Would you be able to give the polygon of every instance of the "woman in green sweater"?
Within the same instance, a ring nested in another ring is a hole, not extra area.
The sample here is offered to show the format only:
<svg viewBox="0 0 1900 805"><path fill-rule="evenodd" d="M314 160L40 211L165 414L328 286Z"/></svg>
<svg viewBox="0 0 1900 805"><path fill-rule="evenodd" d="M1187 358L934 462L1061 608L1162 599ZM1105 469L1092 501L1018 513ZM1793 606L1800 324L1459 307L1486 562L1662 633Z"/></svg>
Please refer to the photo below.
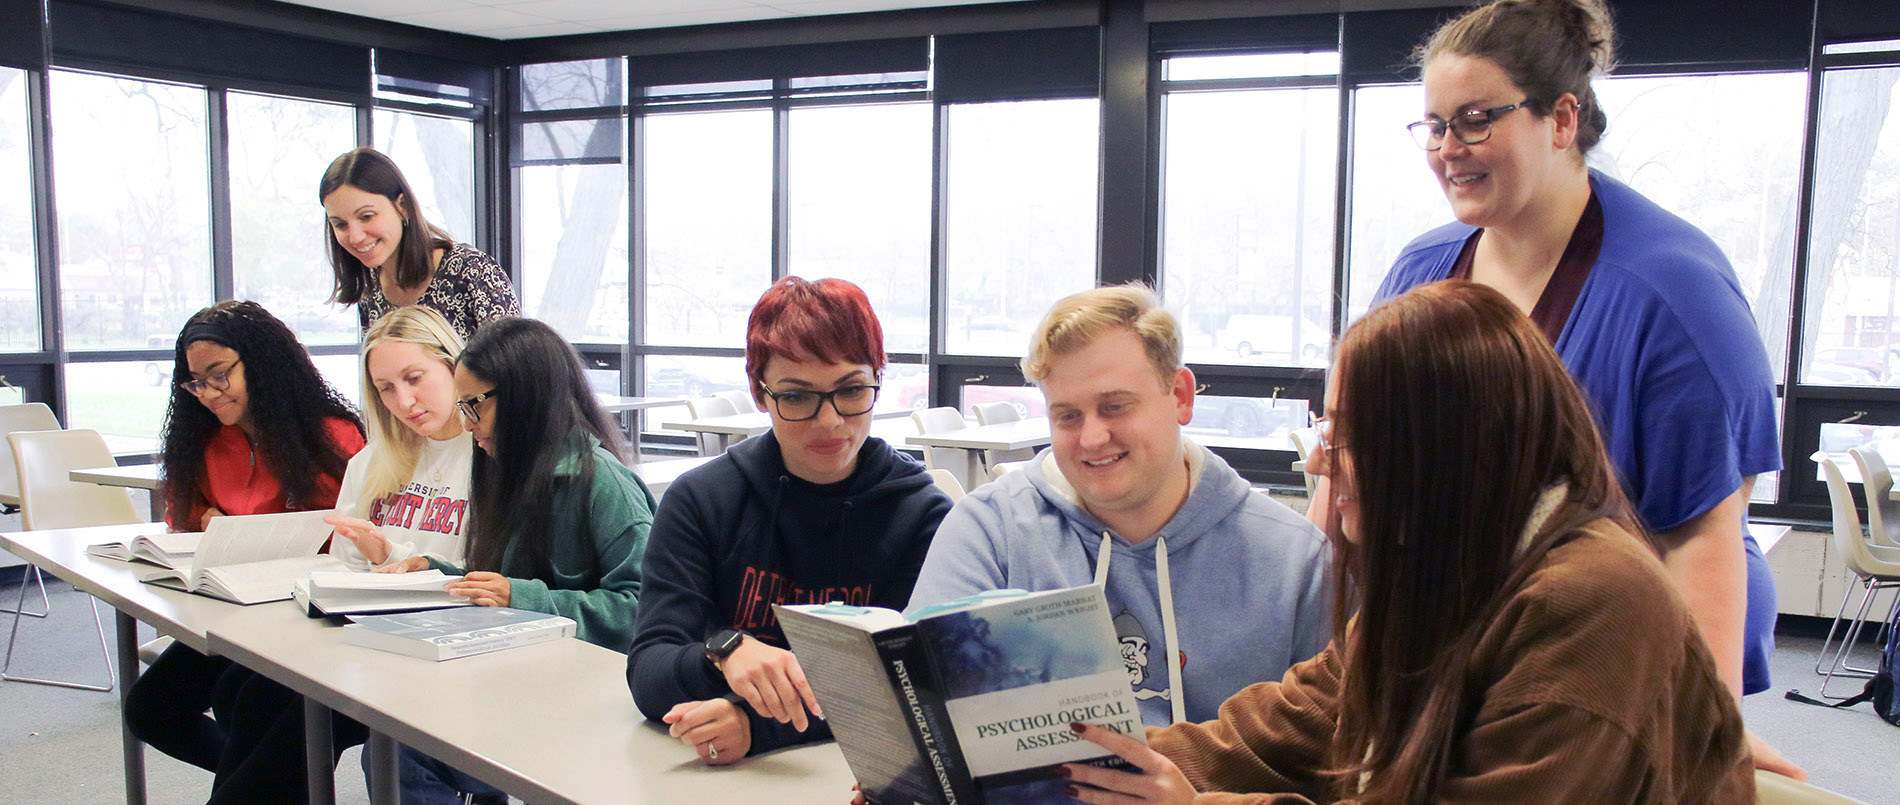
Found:
<svg viewBox="0 0 1900 805"><path fill-rule="evenodd" d="M620 435L588 386L577 353L547 325L532 319L504 317L481 327L460 355L454 374L458 408L478 447L472 471L466 569L433 564L446 572L466 574L447 589L482 606L503 606L566 616L576 621L578 638L620 652L630 645L638 609L640 568L656 501L641 480L619 461ZM476 802L506 801L501 792L407 747L402 753L402 794L404 803L462 802L465 792ZM431 566L429 557L416 557L395 567L415 571Z"/></svg>

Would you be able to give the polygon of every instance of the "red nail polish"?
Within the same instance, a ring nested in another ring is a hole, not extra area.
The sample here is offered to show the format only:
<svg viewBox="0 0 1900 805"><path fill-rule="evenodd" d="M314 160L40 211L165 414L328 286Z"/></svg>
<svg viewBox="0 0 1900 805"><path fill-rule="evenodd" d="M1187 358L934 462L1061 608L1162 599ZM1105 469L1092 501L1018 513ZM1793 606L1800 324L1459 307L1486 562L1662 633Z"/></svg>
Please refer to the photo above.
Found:
<svg viewBox="0 0 1900 805"><path fill-rule="evenodd" d="M1080 793L1078 788L1072 785L1065 788L1065 795L1072 799L1079 799Z"/></svg>
<svg viewBox="0 0 1900 805"><path fill-rule="evenodd" d="M1077 734L1081 734L1086 730L1086 726L1079 722L1072 722L1068 725L1072 731Z"/></svg>
<svg viewBox="0 0 1900 805"><path fill-rule="evenodd" d="M1070 778L1074 775L1070 767L1066 766L1059 766L1055 769L1055 773L1061 777L1066 778Z"/></svg>

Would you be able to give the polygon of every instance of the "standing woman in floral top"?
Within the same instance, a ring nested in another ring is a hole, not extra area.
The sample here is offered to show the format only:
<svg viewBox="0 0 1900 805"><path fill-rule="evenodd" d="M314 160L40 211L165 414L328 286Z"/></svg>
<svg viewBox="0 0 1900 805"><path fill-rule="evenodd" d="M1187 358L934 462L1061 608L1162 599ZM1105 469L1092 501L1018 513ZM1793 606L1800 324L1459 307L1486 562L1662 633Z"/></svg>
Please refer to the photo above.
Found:
<svg viewBox="0 0 1900 805"><path fill-rule="evenodd" d="M319 197L326 214L326 227L334 238L329 257L336 279L331 301L358 307L359 326L366 330L369 324L397 307L419 304L441 312L461 337L468 338L480 325L497 317L519 314L519 303L507 276L493 258L465 244L453 242L447 233L426 221L413 191L395 164L386 156L370 148L358 148L334 159L321 180Z"/></svg>

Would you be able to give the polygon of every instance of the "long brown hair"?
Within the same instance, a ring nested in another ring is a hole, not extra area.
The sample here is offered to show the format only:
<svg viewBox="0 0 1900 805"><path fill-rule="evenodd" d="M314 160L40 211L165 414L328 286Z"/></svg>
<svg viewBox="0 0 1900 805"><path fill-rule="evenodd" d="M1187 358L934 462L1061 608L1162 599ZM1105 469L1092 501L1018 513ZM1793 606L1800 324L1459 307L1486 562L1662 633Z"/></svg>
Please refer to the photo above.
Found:
<svg viewBox="0 0 1900 805"><path fill-rule="evenodd" d="M347 152L333 160L320 181L318 198L320 203L338 189L346 185L386 197L402 217L402 238L396 249L395 283L399 288L413 289L426 283L433 269L432 255L435 249L448 249L454 244L447 232L425 221L417 197L400 170L390 158L374 149L363 147ZM372 281L370 269L337 240L326 217L324 231L335 282L331 301L346 305L359 303Z"/></svg>
<svg viewBox="0 0 1900 805"><path fill-rule="evenodd" d="M1349 329L1341 340L1334 376L1338 398L1332 440L1350 464L1362 521L1350 540L1335 537L1338 572L1351 583L1337 586L1335 637L1344 650L1344 687L1332 761L1341 790L1371 801L1430 802L1443 782L1453 747L1480 703L1465 678L1475 644L1492 617L1547 553L1590 522L1609 517L1634 534L1641 532L1614 474L1586 401L1544 335L1499 292L1464 280L1423 285L1376 308ZM1526 548L1519 540L1540 494L1558 483L1568 483L1568 497ZM1344 625L1353 598L1360 607L1351 632Z"/></svg>

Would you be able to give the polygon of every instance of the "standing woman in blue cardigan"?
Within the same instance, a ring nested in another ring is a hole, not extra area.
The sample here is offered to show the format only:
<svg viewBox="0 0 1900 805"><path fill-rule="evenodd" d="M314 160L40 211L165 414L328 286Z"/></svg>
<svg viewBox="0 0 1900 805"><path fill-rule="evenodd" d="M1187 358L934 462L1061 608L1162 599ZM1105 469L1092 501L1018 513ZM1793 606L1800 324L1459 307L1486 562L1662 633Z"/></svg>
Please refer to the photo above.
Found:
<svg viewBox="0 0 1900 805"><path fill-rule="evenodd" d="M1420 50L1426 116L1409 127L1458 220L1418 237L1402 252L1377 295L1383 301L1425 282L1466 278L1501 291L1545 333L1591 400L1612 460L1669 573L1688 604L1727 684L1736 696L1766 689L1776 610L1773 575L1744 526L1755 477L1781 468L1772 374L1749 308L1727 258L1706 234L1609 176L1586 168L1585 156L1602 138L1608 122L1590 80L1611 68L1614 32L1602 0L1497 0L1442 26ZM1801 773L1758 741L1754 752L1760 766L1793 775Z"/></svg>

